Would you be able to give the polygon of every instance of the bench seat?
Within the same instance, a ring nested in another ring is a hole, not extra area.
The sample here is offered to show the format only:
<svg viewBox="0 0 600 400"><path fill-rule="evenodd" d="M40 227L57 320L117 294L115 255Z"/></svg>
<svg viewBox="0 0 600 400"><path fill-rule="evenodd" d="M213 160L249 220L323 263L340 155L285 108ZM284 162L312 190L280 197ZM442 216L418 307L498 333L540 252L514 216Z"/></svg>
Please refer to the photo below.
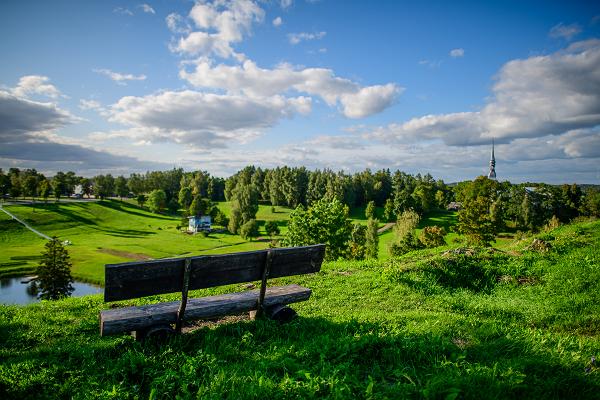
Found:
<svg viewBox="0 0 600 400"><path fill-rule="evenodd" d="M177 312L181 302L175 301L154 304L111 309L100 311L100 331L102 336L119 333L141 330L159 324L175 324L177 320ZM240 314L257 309L259 290L248 291L198 298L193 298L188 300L184 317L184 321L213 318L228 315ZM265 307L288 304L308 300L311 294L311 290L301 286L293 284L285 286L271 287L267 288L264 303Z"/></svg>

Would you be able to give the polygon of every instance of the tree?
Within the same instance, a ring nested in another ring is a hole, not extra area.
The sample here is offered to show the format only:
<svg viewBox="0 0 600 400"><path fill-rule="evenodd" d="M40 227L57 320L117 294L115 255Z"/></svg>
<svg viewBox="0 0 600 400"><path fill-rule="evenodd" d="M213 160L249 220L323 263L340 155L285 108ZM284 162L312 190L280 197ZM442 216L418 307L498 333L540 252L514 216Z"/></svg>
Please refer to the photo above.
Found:
<svg viewBox="0 0 600 400"><path fill-rule="evenodd" d="M34 201L38 193L38 181L37 177L32 175L29 175L25 177L25 178L22 185L23 189L23 194L26 196L32 197Z"/></svg>
<svg viewBox="0 0 600 400"><path fill-rule="evenodd" d="M242 225L240 229L240 236L245 240L247 240L258 236L259 233L258 229L258 225L255 219L251 219Z"/></svg>
<svg viewBox="0 0 600 400"><path fill-rule="evenodd" d="M161 189L155 189L149 194L148 199L148 204L149 208L152 212L157 213L162 212L165 208L167 204L167 200L165 191Z"/></svg>
<svg viewBox="0 0 600 400"><path fill-rule="evenodd" d="M268 236L271 237L275 235L279 235L280 234L280 230L277 223L274 221L267 221L265 224L265 230Z"/></svg>
<svg viewBox="0 0 600 400"><path fill-rule="evenodd" d="M211 208L211 204L210 200L201 198L200 195L196 195L194 199L189 207L189 215L195 216L208 215Z"/></svg>
<svg viewBox="0 0 600 400"><path fill-rule="evenodd" d="M143 194L138 194L136 198L136 200L138 204L142 209L144 205L147 200L147 197Z"/></svg>
<svg viewBox="0 0 600 400"><path fill-rule="evenodd" d="M82 187L82 194L86 196L89 200L91 194L93 193L92 185L92 181L88 178L81 178L80 180L80 184Z"/></svg>
<svg viewBox="0 0 600 400"><path fill-rule="evenodd" d="M420 248L421 245L416 236L415 231L420 219L419 215L414 210L407 210L400 214L394 227L395 236L394 241L389 244L390 253L394 256L399 256L406 253Z"/></svg>
<svg viewBox="0 0 600 400"><path fill-rule="evenodd" d="M357 260L361 260L365 258L366 232L366 226L358 224L354 224L352 227L351 237L348 250L348 254L347 258Z"/></svg>
<svg viewBox="0 0 600 400"><path fill-rule="evenodd" d="M421 232L419 236L419 240L423 245L425 247L430 248L447 245L444 239L446 233L443 227L435 226L426 226Z"/></svg>
<svg viewBox="0 0 600 400"><path fill-rule="evenodd" d="M193 199L192 194L192 189L188 186L183 186L180 190L178 196L179 203L181 207L187 210L190 206L192 202Z"/></svg>
<svg viewBox="0 0 600 400"><path fill-rule="evenodd" d="M64 173L60 172L59 172L52 178L51 182L52 190L55 198L57 202L61 199L60 198L64 193L66 189L65 177Z"/></svg>
<svg viewBox="0 0 600 400"><path fill-rule="evenodd" d="M122 202L122 197L126 197L129 193L129 189L127 184L127 180L122 176L118 176L115 180L114 184L116 193L119 197Z"/></svg>
<svg viewBox="0 0 600 400"><path fill-rule="evenodd" d="M68 296L72 293L74 289L72 285L73 279L70 272L71 264L69 254L58 239L54 237L45 244L45 250L42 254L42 259L36 270L37 277L36 282L39 292L40 299L53 300Z"/></svg>
<svg viewBox="0 0 600 400"><path fill-rule="evenodd" d="M230 232L234 234L238 233L239 227L243 224L241 212L239 208L234 208L236 209L231 209L231 212L227 227L229 231Z"/></svg>
<svg viewBox="0 0 600 400"><path fill-rule="evenodd" d="M335 260L346 255L350 239L352 226L348 218L348 207L342 204L336 197L332 199L322 199L315 202L306 210L300 204L290 215L290 219L288 223L288 230L284 242L289 246L301 246L317 244L327 244L325 260Z"/></svg>
<svg viewBox="0 0 600 400"><path fill-rule="evenodd" d="M250 220L255 219L258 208L258 192L255 186L248 184L238 184L232 193L232 203L231 207L232 213L238 209L241 216L241 224L244 224Z"/></svg>
<svg viewBox="0 0 600 400"><path fill-rule="evenodd" d="M111 174L105 175L99 175L94 178L94 192L95 196L100 198L102 200L113 195L115 187L115 181Z"/></svg>
<svg viewBox="0 0 600 400"><path fill-rule="evenodd" d="M39 195L46 203L50 193L50 185L47 179L43 178L45 179L42 179L39 185Z"/></svg>
<svg viewBox="0 0 600 400"><path fill-rule="evenodd" d="M229 223L229 219L227 217L220 209L216 208L216 212L213 220L214 224L225 227L227 227Z"/></svg>
<svg viewBox="0 0 600 400"><path fill-rule="evenodd" d="M494 241L496 231L489 212L489 203L484 196L478 196L473 199L469 199L468 202L463 202L463 207L459 212L459 219L458 228L459 232L465 235L469 244L488 246Z"/></svg>
<svg viewBox="0 0 600 400"><path fill-rule="evenodd" d="M365 234L366 241L365 244L365 257L368 259L377 259L378 257L379 242L378 229L378 219L369 218L367 222L367 228Z"/></svg>
<svg viewBox="0 0 600 400"><path fill-rule="evenodd" d="M373 201L369 201L366 207L365 211L365 215L367 219L374 219L375 217L375 202Z"/></svg>
<svg viewBox="0 0 600 400"><path fill-rule="evenodd" d="M384 218L387 222L391 222L395 221L396 217L393 199L389 198L385 201L384 210Z"/></svg>

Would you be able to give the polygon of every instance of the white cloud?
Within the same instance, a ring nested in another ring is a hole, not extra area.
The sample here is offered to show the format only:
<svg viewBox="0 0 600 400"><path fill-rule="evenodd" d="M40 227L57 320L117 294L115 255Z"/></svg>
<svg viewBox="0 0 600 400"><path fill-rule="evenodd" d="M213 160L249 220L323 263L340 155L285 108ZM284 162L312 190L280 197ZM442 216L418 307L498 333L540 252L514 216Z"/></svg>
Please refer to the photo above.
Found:
<svg viewBox="0 0 600 400"><path fill-rule="evenodd" d="M223 89L229 93L246 95L252 97L267 97L285 93L291 90L321 97L330 106L341 105L343 114L350 118L361 118L381 111L390 105L403 89L394 84L380 85L363 87L347 79L336 77L332 70L321 68L295 68L287 64L282 64L274 69L264 69L257 66L254 62L247 60L240 66L232 66L221 64L215 66L208 60L197 60L192 71L181 70L179 76L197 87Z"/></svg>
<svg viewBox="0 0 600 400"><path fill-rule="evenodd" d="M149 4L144 3L139 5L143 12L152 14L156 14L155 10Z"/></svg>
<svg viewBox="0 0 600 400"><path fill-rule="evenodd" d="M454 48L456 49L452 49L449 54L451 57L456 58L463 57L464 55L464 49L462 48Z"/></svg>
<svg viewBox="0 0 600 400"><path fill-rule="evenodd" d="M552 135L560 135L571 130L594 127L600 123L600 40L591 40L573 44L568 49L544 56L531 57L523 60L513 60L504 65L500 71L493 89L493 97L481 110L449 114L431 115L412 119L405 122L372 129L368 136L387 142L398 143L437 139L442 140L448 145L457 146L487 144L494 138L500 142L508 143L518 138L531 138Z"/></svg>
<svg viewBox="0 0 600 400"><path fill-rule="evenodd" d="M134 15L133 12L126 8L121 7L117 7L113 9L113 13L114 13L122 15L132 16Z"/></svg>
<svg viewBox="0 0 600 400"><path fill-rule="evenodd" d="M234 57L241 60L244 56L236 53L231 47L233 43L241 42L243 38L251 33L253 22L263 22L265 11L254 2L249 0L230 0L211 3L195 3L189 14L189 18L200 30L192 32L188 35L180 38L171 48L172 51L194 56L199 55L208 56L214 54L223 58ZM167 20L167 25L171 21Z"/></svg>
<svg viewBox="0 0 600 400"><path fill-rule="evenodd" d="M191 31L191 27L189 25L182 16L176 13L170 13L165 19L167 25L170 31L174 33L188 33Z"/></svg>
<svg viewBox="0 0 600 400"><path fill-rule="evenodd" d="M146 76L142 74L141 75L125 74L120 73L112 71L108 69L95 69L92 71L106 76L120 85L126 85L127 81L141 81L146 79Z"/></svg>
<svg viewBox="0 0 600 400"><path fill-rule="evenodd" d="M63 95L53 84L48 83L50 79L46 76L34 75L29 75L21 77L16 87L12 89L12 93L20 97L27 97L32 94L42 95L53 98L57 98Z"/></svg>
<svg viewBox="0 0 600 400"><path fill-rule="evenodd" d="M568 25L564 25L563 23L559 23L551 28L550 33L549 31L549 36L553 38L563 38L567 40L570 40L581 32L581 27L576 23Z"/></svg>
<svg viewBox="0 0 600 400"><path fill-rule="evenodd" d="M283 22L281 17L277 16L272 22L273 26L277 27L281 26Z"/></svg>
<svg viewBox="0 0 600 400"><path fill-rule="evenodd" d="M231 143L247 142L262 134L264 130L276 124L280 119L291 118L298 113L305 114L311 111L311 98L303 97L287 98L280 96L256 99L237 95L220 95L187 90L176 92L167 92L141 97L130 96L122 98L115 104L111 106L111 120L134 128L129 133L133 139L151 142L172 142L185 144L198 148L224 147Z"/></svg>
<svg viewBox="0 0 600 400"><path fill-rule="evenodd" d="M293 0L280 0L280 5L282 9L286 9L292 6L293 2Z"/></svg>
<svg viewBox="0 0 600 400"><path fill-rule="evenodd" d="M349 118L361 118L378 113L389 107L402 91L394 84L389 84L385 85L378 85L361 88L358 92L345 94L339 97L342 105L344 115Z"/></svg>
<svg viewBox="0 0 600 400"><path fill-rule="evenodd" d="M298 44L303 41L314 40L319 40L326 36L326 32L322 31L321 32L309 33L304 32L298 33L291 33L287 35L290 44L294 45Z"/></svg>
<svg viewBox="0 0 600 400"><path fill-rule="evenodd" d="M102 109L102 105L97 101L96 100L92 100L80 99L79 106L80 109L85 110L98 110Z"/></svg>

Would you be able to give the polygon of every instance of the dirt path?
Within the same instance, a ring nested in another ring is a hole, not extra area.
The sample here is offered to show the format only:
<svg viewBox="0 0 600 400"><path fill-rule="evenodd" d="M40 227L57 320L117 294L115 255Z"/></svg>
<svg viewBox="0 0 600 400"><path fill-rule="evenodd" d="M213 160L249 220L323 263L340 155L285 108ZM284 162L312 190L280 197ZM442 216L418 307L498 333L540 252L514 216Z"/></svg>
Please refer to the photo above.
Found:
<svg viewBox="0 0 600 400"><path fill-rule="evenodd" d="M96 250L99 252L116 256L131 259L137 261L141 261L150 260L154 258L142 253L135 253L124 251L113 249L109 249L103 248Z"/></svg>
<svg viewBox="0 0 600 400"><path fill-rule="evenodd" d="M50 237L38 231L17 217L13 214L8 211L0 205L0 209L12 218L20 223L28 229L34 233L38 235L47 240L53 240Z"/></svg>
<svg viewBox="0 0 600 400"><path fill-rule="evenodd" d="M380 235L385 232L391 229L395 224L396 223L391 222L390 223L386 223L383 227L379 228L377 232L378 232L378 235Z"/></svg>

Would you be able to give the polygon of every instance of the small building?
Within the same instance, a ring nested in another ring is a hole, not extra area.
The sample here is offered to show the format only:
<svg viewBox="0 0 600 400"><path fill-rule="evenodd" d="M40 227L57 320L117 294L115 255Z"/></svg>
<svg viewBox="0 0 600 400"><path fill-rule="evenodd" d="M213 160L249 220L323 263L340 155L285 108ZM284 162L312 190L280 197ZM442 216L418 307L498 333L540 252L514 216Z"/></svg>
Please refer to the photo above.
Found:
<svg viewBox="0 0 600 400"><path fill-rule="evenodd" d="M188 217L189 221L188 228L188 232L194 233L199 232L210 232L212 227L211 216L192 216Z"/></svg>
<svg viewBox="0 0 600 400"><path fill-rule="evenodd" d="M450 202L447 207L447 210L450 211L460 211L462 208L462 203L458 202Z"/></svg>

